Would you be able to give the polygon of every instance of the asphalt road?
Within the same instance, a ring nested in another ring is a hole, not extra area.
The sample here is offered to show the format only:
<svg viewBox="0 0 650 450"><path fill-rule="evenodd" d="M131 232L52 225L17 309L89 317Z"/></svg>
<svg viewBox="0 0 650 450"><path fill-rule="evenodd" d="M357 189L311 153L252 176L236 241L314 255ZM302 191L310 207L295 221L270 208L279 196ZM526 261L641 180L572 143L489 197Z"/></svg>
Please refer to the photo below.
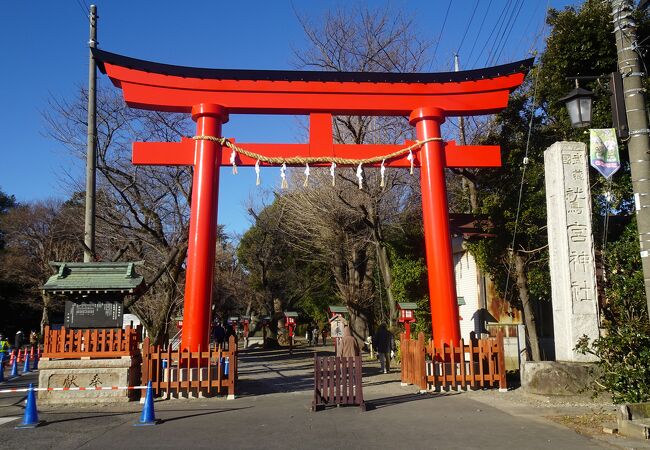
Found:
<svg viewBox="0 0 650 450"><path fill-rule="evenodd" d="M582 449L615 448L609 443L583 436L534 414L512 414L497 405L499 396L488 397L487 401L472 393L418 394L413 386L400 387L398 371L381 375L375 362L364 367L364 396L372 408L364 413L357 407L332 408L317 412L310 412L312 393L313 349L301 347L290 356L284 351L268 352L257 350L242 352L240 363L240 388L236 400L218 398L159 401L155 403L156 415L163 423L150 427L135 427L142 407L136 403L110 406L52 407L40 409L40 418L45 424L33 430L15 430L23 409L22 395L0 395L0 448L15 449L62 448L156 448L311 449L315 448L360 449L408 448L413 449ZM34 374L0 384L0 389L13 384L27 384Z"/></svg>

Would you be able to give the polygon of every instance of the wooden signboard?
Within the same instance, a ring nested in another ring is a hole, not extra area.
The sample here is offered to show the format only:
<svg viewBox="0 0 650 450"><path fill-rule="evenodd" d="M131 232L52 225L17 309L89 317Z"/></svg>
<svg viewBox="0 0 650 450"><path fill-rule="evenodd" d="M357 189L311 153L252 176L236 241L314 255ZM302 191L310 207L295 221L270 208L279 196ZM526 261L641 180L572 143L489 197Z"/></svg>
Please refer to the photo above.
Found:
<svg viewBox="0 0 650 450"><path fill-rule="evenodd" d="M347 321L340 315L338 314L331 319L330 320L331 334L330 334L332 338L343 338L343 330L347 323Z"/></svg>

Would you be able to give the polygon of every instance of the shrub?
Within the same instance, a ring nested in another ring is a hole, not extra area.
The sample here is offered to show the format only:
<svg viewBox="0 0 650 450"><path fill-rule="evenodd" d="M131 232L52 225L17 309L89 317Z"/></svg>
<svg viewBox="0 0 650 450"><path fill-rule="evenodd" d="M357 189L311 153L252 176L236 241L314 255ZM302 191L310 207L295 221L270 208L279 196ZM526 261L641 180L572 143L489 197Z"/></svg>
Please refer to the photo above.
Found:
<svg viewBox="0 0 650 450"><path fill-rule="evenodd" d="M608 281L606 287L606 304L603 311L603 336L591 342L585 335L578 343L576 349L584 354L588 353L597 356L600 373L596 380L595 393L606 391L611 393L614 403L632 403L650 401L650 327L640 259L636 222L632 221L626 228L619 239L608 247L605 259Z"/></svg>

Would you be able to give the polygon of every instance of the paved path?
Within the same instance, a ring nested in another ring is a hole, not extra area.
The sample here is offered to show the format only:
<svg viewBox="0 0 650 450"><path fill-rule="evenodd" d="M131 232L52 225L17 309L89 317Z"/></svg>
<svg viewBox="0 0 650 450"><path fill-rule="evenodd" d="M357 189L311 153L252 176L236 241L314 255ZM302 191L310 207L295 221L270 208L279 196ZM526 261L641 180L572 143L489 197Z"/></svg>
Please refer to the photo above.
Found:
<svg viewBox="0 0 650 450"><path fill-rule="evenodd" d="M40 409L40 418L46 421L45 426L32 430L14 430L17 421L3 422L3 417L15 417L23 408L18 397L0 404L0 448L14 449L27 448L168 448L297 449L329 448L336 449L382 449L386 448L437 449L583 449L616 448L602 441L596 441L538 417L509 413L492 405L498 403L498 395L482 396L478 393L416 394L414 387L400 387L398 372L381 375L376 362L367 363L364 369L364 395L374 409L364 413L358 407L332 408L316 413L311 412L313 348L299 347L290 358L285 351L266 351L251 349L241 354L240 367L240 391L236 400L227 400L220 398L159 401L155 404L156 416L164 422L156 427L133 427L139 416L141 406L135 403L122 405ZM332 349L319 347L316 351L325 352Z"/></svg>

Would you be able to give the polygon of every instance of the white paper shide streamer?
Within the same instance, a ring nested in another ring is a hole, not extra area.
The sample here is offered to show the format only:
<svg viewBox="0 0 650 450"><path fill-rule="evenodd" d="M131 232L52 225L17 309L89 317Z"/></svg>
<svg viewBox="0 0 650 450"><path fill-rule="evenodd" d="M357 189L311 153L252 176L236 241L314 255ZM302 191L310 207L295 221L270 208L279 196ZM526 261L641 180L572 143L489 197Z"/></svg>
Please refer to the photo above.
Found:
<svg viewBox="0 0 650 450"><path fill-rule="evenodd" d="M385 164L385 160L382 160L380 171L381 178L380 187L385 187L385 170L386 172Z"/></svg>
<svg viewBox="0 0 650 450"><path fill-rule="evenodd" d="M260 184L260 161L258 158L255 165L256 181L256 185L259 186Z"/></svg>
<svg viewBox="0 0 650 450"><path fill-rule="evenodd" d="M359 164L356 171L356 176L358 180L359 189L362 189L363 187L363 178L362 163L359 163Z"/></svg>
<svg viewBox="0 0 650 450"><path fill-rule="evenodd" d="M332 162L329 170L332 178L332 186L335 186L335 170L337 166L335 162Z"/></svg>
<svg viewBox="0 0 650 450"><path fill-rule="evenodd" d="M308 182L310 173L310 168L308 163L307 163L304 171L305 177L303 185L304 187L308 186Z"/></svg>
<svg viewBox="0 0 650 450"><path fill-rule="evenodd" d="M414 156L412 150L409 150L409 155L408 153L407 159L410 163L410 174L413 175L414 171Z"/></svg>
<svg viewBox="0 0 650 450"><path fill-rule="evenodd" d="M281 183L281 188L283 189L288 188L288 184L286 178L286 163L283 163L280 170L280 175L282 180Z"/></svg>
<svg viewBox="0 0 650 450"><path fill-rule="evenodd" d="M238 172L236 164L236 151L233 149L230 156L230 163L232 164L232 168L233 174L237 174Z"/></svg>

